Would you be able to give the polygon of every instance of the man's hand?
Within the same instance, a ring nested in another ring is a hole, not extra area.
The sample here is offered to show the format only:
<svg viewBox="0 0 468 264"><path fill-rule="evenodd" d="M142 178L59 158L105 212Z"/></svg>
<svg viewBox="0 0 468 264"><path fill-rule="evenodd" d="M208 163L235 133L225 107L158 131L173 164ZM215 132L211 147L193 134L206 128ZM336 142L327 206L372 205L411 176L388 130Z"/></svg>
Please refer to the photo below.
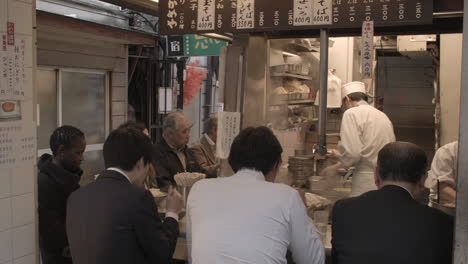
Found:
<svg viewBox="0 0 468 264"><path fill-rule="evenodd" d="M336 162L338 163L329 166L325 168L319 172L319 175L323 176L336 175L338 171L342 166L342 163L340 162Z"/></svg>
<svg viewBox="0 0 468 264"><path fill-rule="evenodd" d="M332 159L338 159L342 156L341 155L339 151L335 149L331 149L330 151L329 149L329 153L326 156L327 158Z"/></svg>
<svg viewBox="0 0 468 264"><path fill-rule="evenodd" d="M182 209L184 206L184 201L181 195L174 187L170 186L168 191L168 195L166 201L166 206L167 212L171 212L177 214L179 214Z"/></svg>

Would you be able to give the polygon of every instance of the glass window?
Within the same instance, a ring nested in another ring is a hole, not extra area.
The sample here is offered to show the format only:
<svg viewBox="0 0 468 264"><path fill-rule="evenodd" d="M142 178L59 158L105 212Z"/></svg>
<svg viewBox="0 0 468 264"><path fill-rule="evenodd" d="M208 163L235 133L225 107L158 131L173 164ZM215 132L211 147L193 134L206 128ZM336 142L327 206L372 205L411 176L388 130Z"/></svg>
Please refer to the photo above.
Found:
<svg viewBox="0 0 468 264"><path fill-rule="evenodd" d="M99 73L89 73L73 72L63 71L62 76L62 125L71 125L80 128L86 135L87 144L96 144L103 143L105 139L105 74Z"/></svg>

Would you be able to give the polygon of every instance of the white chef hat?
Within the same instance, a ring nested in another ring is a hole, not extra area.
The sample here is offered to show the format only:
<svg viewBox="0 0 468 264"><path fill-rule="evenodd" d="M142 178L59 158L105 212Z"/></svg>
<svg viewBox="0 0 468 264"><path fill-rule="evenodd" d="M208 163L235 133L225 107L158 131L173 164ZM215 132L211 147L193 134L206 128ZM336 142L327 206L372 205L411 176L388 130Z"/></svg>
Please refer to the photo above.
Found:
<svg viewBox="0 0 468 264"><path fill-rule="evenodd" d="M342 98L344 98L349 95L353 93L360 92L366 94L366 90L365 85L363 82L351 82L344 85L343 85L341 94Z"/></svg>

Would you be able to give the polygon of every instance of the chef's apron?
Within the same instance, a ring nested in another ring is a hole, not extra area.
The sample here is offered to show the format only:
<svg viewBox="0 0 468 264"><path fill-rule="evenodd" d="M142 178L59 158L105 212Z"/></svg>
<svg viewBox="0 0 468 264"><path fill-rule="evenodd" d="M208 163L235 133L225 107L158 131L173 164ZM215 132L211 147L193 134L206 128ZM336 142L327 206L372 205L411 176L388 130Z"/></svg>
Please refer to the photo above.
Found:
<svg viewBox="0 0 468 264"><path fill-rule="evenodd" d="M378 188L375 184L374 176L374 172L373 171L365 170L355 170L352 177L352 193L351 191L350 197L355 197L369 191L375 190Z"/></svg>

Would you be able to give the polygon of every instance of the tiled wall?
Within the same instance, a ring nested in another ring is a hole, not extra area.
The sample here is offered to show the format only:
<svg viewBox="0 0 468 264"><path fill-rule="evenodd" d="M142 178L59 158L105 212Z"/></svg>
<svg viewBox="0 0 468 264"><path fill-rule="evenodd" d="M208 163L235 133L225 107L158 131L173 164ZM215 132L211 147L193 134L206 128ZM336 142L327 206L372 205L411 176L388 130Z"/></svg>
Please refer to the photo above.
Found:
<svg viewBox="0 0 468 264"><path fill-rule="evenodd" d="M36 263L37 259L36 240L36 229L35 174L36 174L34 166L30 164L19 168L5 169L0 169L0 264L29 264ZM25 88L28 98L22 102L22 114L23 116L22 123L33 122L33 100L31 95L33 94L32 75L35 63L33 59L34 53L33 40L34 6L32 0L0 0L0 34L5 34L7 21L15 23L16 39L26 39L26 46L25 63L28 80L25 84ZM31 135L35 135L37 131L30 131Z"/></svg>

